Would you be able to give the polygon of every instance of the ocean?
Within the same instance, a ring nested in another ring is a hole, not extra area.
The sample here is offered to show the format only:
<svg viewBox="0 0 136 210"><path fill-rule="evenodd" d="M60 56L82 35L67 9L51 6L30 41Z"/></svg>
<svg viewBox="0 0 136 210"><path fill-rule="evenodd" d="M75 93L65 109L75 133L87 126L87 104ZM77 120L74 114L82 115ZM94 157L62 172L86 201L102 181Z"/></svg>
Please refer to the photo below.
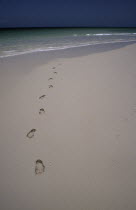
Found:
<svg viewBox="0 0 136 210"><path fill-rule="evenodd" d="M109 43L126 42L136 41L136 28L39 28L33 29L1 29L0 32L0 58L25 54L36 52L42 52L54 50L59 50L84 46L103 44Z"/></svg>

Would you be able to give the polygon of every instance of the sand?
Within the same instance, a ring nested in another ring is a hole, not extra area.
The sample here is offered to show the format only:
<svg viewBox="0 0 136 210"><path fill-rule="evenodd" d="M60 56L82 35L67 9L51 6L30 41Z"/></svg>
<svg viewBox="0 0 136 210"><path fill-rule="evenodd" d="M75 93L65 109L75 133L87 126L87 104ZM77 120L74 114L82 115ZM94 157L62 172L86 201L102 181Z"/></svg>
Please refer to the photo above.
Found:
<svg viewBox="0 0 136 210"><path fill-rule="evenodd" d="M69 58L60 58L28 68L27 63L20 65L19 56L16 57L16 62L12 63L12 58L7 66L6 61L1 61L1 66L5 66L5 71L0 70L0 140L0 163L1 167L0 174L0 210L59 210L132 210L136 209L136 106L136 43L125 47L104 52ZM33 55L34 60L37 55ZM35 174L36 169L39 173Z"/></svg>

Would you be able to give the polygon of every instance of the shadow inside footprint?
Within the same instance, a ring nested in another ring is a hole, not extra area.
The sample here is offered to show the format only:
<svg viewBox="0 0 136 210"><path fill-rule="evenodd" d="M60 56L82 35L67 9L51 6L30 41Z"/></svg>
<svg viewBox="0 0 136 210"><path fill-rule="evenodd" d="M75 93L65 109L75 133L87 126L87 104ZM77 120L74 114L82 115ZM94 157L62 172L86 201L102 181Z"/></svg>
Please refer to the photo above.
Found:
<svg viewBox="0 0 136 210"><path fill-rule="evenodd" d="M39 112L40 116L41 115L45 113L45 111L42 107Z"/></svg>
<svg viewBox="0 0 136 210"><path fill-rule="evenodd" d="M57 67L52 67L52 69L55 69Z"/></svg>
<svg viewBox="0 0 136 210"><path fill-rule="evenodd" d="M56 70L55 72L52 73L57 74Z"/></svg>
<svg viewBox="0 0 136 210"><path fill-rule="evenodd" d="M45 172L45 167L42 160L38 159L37 161L36 159L35 166L35 174L38 175L39 175Z"/></svg>
<svg viewBox="0 0 136 210"><path fill-rule="evenodd" d="M38 98L41 99L45 98L46 95L43 95Z"/></svg>
<svg viewBox="0 0 136 210"><path fill-rule="evenodd" d="M36 129L33 129L29 132L28 132L26 136L29 138L33 138L34 136L35 131L36 133Z"/></svg>
<svg viewBox="0 0 136 210"><path fill-rule="evenodd" d="M53 88L53 85L49 85L49 88Z"/></svg>
<svg viewBox="0 0 136 210"><path fill-rule="evenodd" d="M53 80L53 78L49 78L48 80Z"/></svg>

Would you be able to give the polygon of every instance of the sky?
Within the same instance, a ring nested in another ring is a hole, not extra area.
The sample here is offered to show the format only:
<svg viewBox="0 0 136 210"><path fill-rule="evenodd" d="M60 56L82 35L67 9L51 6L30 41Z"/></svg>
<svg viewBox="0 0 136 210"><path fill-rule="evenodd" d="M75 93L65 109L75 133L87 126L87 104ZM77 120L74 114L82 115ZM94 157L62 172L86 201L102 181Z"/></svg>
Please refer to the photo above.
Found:
<svg viewBox="0 0 136 210"><path fill-rule="evenodd" d="M136 27L136 0L0 0L0 28L7 27L66 27Z"/></svg>

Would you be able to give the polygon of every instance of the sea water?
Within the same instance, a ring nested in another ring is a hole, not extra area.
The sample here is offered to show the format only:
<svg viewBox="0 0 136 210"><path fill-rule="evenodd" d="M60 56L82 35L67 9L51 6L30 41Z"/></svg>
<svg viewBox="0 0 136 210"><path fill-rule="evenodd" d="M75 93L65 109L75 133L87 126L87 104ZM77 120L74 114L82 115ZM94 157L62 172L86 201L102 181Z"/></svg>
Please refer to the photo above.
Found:
<svg viewBox="0 0 136 210"><path fill-rule="evenodd" d="M13 56L30 53L37 52L56 50L62 50L64 49L84 46L89 46L101 44L113 43L124 42L136 42L136 28L36 28L32 29L0 29L0 58L11 56Z"/></svg>

